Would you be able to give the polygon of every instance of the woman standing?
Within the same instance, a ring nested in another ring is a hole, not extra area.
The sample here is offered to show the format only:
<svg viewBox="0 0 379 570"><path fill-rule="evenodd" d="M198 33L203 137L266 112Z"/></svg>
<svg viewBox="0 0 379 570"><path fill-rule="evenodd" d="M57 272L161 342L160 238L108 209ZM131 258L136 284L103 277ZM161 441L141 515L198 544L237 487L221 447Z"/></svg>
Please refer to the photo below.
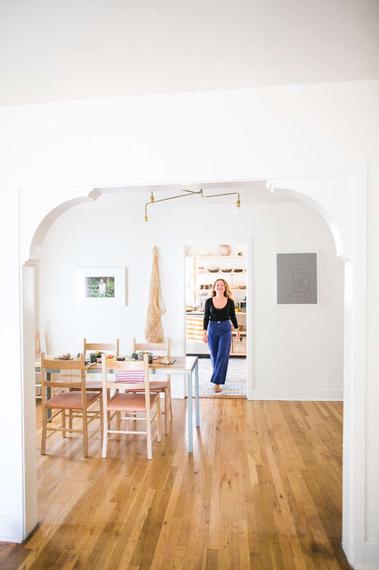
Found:
<svg viewBox="0 0 379 570"><path fill-rule="evenodd" d="M230 352L232 335L231 322L237 331L237 339L239 339L238 323L236 318L234 301L231 298L231 293L228 283L223 279L219 279L215 281L212 290L212 297L207 299L205 306L205 311L203 327L203 339L209 346L213 371L211 381L215 386L214 391L217 393L221 392L221 385L225 384Z"/></svg>

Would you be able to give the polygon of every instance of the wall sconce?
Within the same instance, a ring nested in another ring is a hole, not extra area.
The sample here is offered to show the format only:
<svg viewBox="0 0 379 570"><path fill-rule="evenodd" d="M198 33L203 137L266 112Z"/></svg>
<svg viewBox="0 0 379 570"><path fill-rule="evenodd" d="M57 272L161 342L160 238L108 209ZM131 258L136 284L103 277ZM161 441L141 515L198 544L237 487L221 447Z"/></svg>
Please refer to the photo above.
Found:
<svg viewBox="0 0 379 570"><path fill-rule="evenodd" d="M240 196L240 192L230 192L207 195L204 195L203 189L196 191L187 190L183 189L184 193L166 198L156 200L152 191L151 193L149 201L145 203L145 214L144 219L146 222L149 220L148 213L148 207L163 202L171 200L178 199L190 196L197 195L205 199L232 195L237 196L235 207L240 208L241 203Z"/></svg>

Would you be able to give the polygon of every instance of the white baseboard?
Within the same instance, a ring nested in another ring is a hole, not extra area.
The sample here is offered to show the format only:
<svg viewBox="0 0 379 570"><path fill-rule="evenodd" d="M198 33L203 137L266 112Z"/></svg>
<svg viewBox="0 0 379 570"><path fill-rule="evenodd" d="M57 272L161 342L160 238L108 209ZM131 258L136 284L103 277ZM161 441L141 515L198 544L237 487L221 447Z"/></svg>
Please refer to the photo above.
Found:
<svg viewBox="0 0 379 570"><path fill-rule="evenodd" d="M252 389L252 400L273 400L296 401L343 401L343 390L318 390L320 389L311 390L269 389Z"/></svg>

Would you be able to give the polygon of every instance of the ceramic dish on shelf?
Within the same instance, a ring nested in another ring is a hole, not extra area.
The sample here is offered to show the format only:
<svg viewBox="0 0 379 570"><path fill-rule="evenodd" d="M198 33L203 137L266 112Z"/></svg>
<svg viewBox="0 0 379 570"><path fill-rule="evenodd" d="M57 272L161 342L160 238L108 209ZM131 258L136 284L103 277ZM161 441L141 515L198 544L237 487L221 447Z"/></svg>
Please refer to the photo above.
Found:
<svg viewBox="0 0 379 570"><path fill-rule="evenodd" d="M220 269L219 267L209 267L208 270L208 272L213 273L218 273Z"/></svg>
<svg viewBox="0 0 379 570"><path fill-rule="evenodd" d="M225 268L221 270L223 273L231 273L232 271L232 269L230 268Z"/></svg>
<svg viewBox="0 0 379 570"><path fill-rule="evenodd" d="M244 269L240 268L235 268L234 271L234 273L240 273L244 271Z"/></svg>
<svg viewBox="0 0 379 570"><path fill-rule="evenodd" d="M231 254L232 249L230 245L228 244L220 244L219 247L219 251L220 255L225 256L227 256Z"/></svg>

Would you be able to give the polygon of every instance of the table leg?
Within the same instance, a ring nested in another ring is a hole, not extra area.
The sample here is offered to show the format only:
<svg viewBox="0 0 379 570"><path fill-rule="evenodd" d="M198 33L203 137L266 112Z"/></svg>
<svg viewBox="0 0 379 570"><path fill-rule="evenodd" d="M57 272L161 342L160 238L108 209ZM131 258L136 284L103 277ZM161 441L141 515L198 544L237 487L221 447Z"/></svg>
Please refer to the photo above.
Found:
<svg viewBox="0 0 379 570"><path fill-rule="evenodd" d="M192 373L188 371L187 376L187 430L187 434L188 452L191 453L193 452L193 423L192 416L193 412L192 405Z"/></svg>
<svg viewBox="0 0 379 570"><path fill-rule="evenodd" d="M199 394L199 376L198 363L197 361L195 368L195 388L196 408L196 427L200 427L200 415Z"/></svg>
<svg viewBox="0 0 379 570"><path fill-rule="evenodd" d="M50 399L51 397L51 388L49 385L49 384L51 381L51 372L47 371L46 372L46 380L47 384L46 395L47 399ZM52 409L48 408L47 411L47 417L49 420L52 414Z"/></svg>

